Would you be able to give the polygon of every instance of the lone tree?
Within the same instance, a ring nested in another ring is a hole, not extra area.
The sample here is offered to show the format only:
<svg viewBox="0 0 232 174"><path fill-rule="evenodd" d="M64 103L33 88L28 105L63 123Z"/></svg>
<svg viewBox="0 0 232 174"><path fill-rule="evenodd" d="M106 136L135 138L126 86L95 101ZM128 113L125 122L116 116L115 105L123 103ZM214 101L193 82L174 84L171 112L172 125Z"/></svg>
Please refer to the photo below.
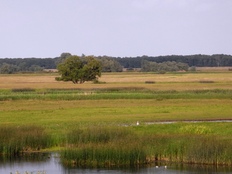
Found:
<svg viewBox="0 0 232 174"><path fill-rule="evenodd" d="M79 83L83 83L86 81L90 81L97 80L101 75L101 63L94 58L93 56L89 56L81 57L74 55L70 55L72 56L68 56L62 63L58 64L57 68L59 73L62 76L60 77L56 77L56 80L59 81L71 81L75 84Z"/></svg>

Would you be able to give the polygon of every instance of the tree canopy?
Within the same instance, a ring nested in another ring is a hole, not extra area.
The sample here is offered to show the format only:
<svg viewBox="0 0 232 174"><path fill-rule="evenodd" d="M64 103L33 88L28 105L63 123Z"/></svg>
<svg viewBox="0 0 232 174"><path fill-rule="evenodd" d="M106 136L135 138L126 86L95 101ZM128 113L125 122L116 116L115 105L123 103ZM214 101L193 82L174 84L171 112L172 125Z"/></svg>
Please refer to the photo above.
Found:
<svg viewBox="0 0 232 174"><path fill-rule="evenodd" d="M102 68L102 72L122 72L123 70L123 68L117 60L110 57L104 56L102 57L97 57L97 59L101 62Z"/></svg>
<svg viewBox="0 0 232 174"><path fill-rule="evenodd" d="M81 57L75 55L71 55L64 59L62 63L58 64L57 68L59 73L62 76L60 77L56 77L56 80L61 81L71 81L75 84L79 83L83 83L86 81L90 81L97 80L97 78L101 76L101 66L100 62L96 60L93 56Z"/></svg>
<svg viewBox="0 0 232 174"><path fill-rule="evenodd" d="M160 63L153 62L145 60L143 60L141 68L141 71L148 72L163 72L170 71L168 72L179 71L188 71L189 66L187 65L189 64L179 62L171 61L164 62Z"/></svg>

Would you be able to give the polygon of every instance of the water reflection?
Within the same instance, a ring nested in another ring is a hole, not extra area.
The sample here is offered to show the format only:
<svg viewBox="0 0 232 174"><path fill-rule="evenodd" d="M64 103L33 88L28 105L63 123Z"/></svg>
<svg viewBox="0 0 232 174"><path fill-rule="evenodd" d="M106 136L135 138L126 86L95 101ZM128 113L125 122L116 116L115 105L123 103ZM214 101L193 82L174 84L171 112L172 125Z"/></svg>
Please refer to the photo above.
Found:
<svg viewBox="0 0 232 174"><path fill-rule="evenodd" d="M49 174L62 174L61 171L62 171L62 167L59 162L59 157L58 159L57 154L39 153L31 153L29 154L24 154L23 156L11 158L5 157L6 158L1 157L0 160L0 172L1 174L5 174L16 173L17 170L20 174L23 174L27 172L30 174L44 173Z"/></svg>
<svg viewBox="0 0 232 174"><path fill-rule="evenodd" d="M150 174L154 173L161 174L211 174L217 173L225 174L232 174L232 167L220 167L210 166L189 165L171 164L166 164L158 163L153 166L136 168L123 168L107 169L109 170L104 169L100 169L70 168L63 166L60 162L59 156L55 153L51 154L47 153L33 153L31 154L25 154L22 156L15 158L9 158L0 156L0 174L15 174L17 170L20 174L24 174L27 172L30 174L44 173L49 174L77 174L75 173L82 174ZM167 165L167 168L164 166Z"/></svg>
<svg viewBox="0 0 232 174"><path fill-rule="evenodd" d="M112 170L90 169L67 169L63 171L64 173L62 174L77 174L75 173L84 174L130 174L151 174L155 173L160 174L221 174L227 174L232 173L232 170L227 169L223 168L219 169L211 166L212 167L204 167L196 166L192 167L188 165L184 166L180 166L172 164L169 165L172 165L167 168L166 168L163 166L158 166L160 167L154 166L147 167L136 169L117 169Z"/></svg>

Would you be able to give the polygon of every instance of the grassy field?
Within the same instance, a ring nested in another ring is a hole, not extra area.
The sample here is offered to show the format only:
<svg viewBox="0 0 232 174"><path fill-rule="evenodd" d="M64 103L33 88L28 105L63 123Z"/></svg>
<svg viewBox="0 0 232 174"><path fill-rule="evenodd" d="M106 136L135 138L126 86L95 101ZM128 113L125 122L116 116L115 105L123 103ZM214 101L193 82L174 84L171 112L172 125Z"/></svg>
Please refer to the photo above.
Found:
<svg viewBox="0 0 232 174"><path fill-rule="evenodd" d="M79 85L75 85L70 82L58 82L54 80L57 74L30 74L0 75L0 140L0 154L11 154L16 155L22 151L30 151L60 149L63 161L66 164L85 166L97 166L134 165L149 163L156 160L177 161L183 162L232 165L232 122L207 122L189 123L181 121L200 120L204 121L213 120L232 120L232 72L226 72L169 73L163 74L130 72L124 73L104 73L100 79L100 84L87 83ZM177 123L169 124L156 124L161 121L177 121ZM39 137L40 141L33 137ZM140 125L136 126L138 120Z"/></svg>
<svg viewBox="0 0 232 174"><path fill-rule="evenodd" d="M101 78L99 80L100 82L104 82L104 84L98 84L94 85L90 82L85 83L80 85L76 85L69 82L59 82L55 81L55 77L59 74L26 74L0 75L0 89L30 88L35 89L52 89L56 88L63 89L71 89L75 88L80 89L89 89L122 88L128 87L137 88L141 88L155 90L191 90L224 89L232 89L232 74L229 70L228 72L210 72L202 73L204 72L190 73L172 73L163 74L131 72L115 73L103 73ZM144 82L151 81L155 84L148 84Z"/></svg>

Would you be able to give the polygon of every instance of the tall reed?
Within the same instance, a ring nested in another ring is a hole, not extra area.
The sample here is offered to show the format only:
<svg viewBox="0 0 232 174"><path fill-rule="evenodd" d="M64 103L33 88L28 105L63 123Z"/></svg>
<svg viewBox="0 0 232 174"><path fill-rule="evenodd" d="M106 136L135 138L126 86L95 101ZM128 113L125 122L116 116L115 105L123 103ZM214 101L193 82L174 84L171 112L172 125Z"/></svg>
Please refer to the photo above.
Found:
<svg viewBox="0 0 232 174"><path fill-rule="evenodd" d="M79 129L70 133L67 137L66 149L61 153L62 160L64 164L83 166L102 167L106 167L124 165L141 165L163 160L168 161L191 163L224 165L232 165L232 143L230 139L224 139L210 135L206 135L207 131L202 133L202 131L198 132L198 131L189 133L167 134L138 134L134 132L129 128L95 128Z"/></svg>
<svg viewBox="0 0 232 174"><path fill-rule="evenodd" d="M70 144L90 143L106 143L112 141L118 141L122 139L125 139L132 135L135 136L130 129L127 129L123 127L109 127L95 126L91 126L93 127L82 128L78 128L74 130L70 131L71 132L67 134L67 143Z"/></svg>
<svg viewBox="0 0 232 174"><path fill-rule="evenodd" d="M132 132L128 129L121 127L112 127L114 128L106 127L91 127L86 129L80 129L70 132L67 137L67 147L62 153L62 159L65 164L74 164L80 166L91 166L98 167L96 166L106 167L124 165L136 165L140 164L145 163L147 155L142 147L142 143L134 140L138 138L137 135Z"/></svg>
<svg viewBox="0 0 232 174"><path fill-rule="evenodd" d="M70 165L84 166L99 167L104 167L121 166L128 165L132 166L139 165L143 164L146 160L146 155L144 149L138 144L131 143L126 145L117 143L106 143L94 144L90 143L90 144L81 145L77 147L73 148L67 148L62 154L63 163Z"/></svg>
<svg viewBox="0 0 232 174"><path fill-rule="evenodd" d="M0 129L0 154L13 155L18 155L23 152L28 151L37 151L43 148L51 147L53 145L52 142L51 136L48 135L43 128L36 126L22 126L18 127L8 126L1 126Z"/></svg>
<svg viewBox="0 0 232 174"><path fill-rule="evenodd" d="M199 136L201 137L195 137L190 141L193 143L190 143L188 148L186 152L186 156L185 160L190 163L213 164L216 165L221 165L225 164L228 165L232 165L232 144L231 140L224 140L218 139L214 137L205 137Z"/></svg>

